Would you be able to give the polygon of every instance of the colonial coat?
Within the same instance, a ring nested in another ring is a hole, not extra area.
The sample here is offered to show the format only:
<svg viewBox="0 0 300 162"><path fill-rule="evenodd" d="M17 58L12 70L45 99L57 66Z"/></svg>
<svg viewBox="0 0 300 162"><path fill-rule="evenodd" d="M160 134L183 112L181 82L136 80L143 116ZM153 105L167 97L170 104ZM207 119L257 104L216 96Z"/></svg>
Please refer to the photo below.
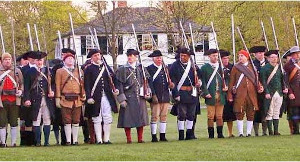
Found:
<svg viewBox="0 0 300 162"><path fill-rule="evenodd" d="M275 74L270 81L269 85L268 83L267 85L267 81L274 68L276 68L269 63L267 64L261 68L260 75L261 81L263 85L265 93L263 94L270 94L271 96L271 97L276 93L274 92L278 92L280 96L283 96L283 81L283 76L280 67L277 69ZM266 114L269 109L271 103L272 97L271 99L268 99L264 98L263 102L264 104L262 108L261 106L261 111L264 111L263 115L264 114Z"/></svg>
<svg viewBox="0 0 300 162"><path fill-rule="evenodd" d="M264 107L264 106L263 102L264 104L265 94L265 90L264 92L257 94L258 98L258 104L259 110L255 112L254 121L255 122L261 123L263 118L266 116L266 112L263 107ZM266 58L265 61L261 62L259 60L255 59L254 61L253 59L253 63L257 70L259 76L261 70L268 62L268 61ZM261 77L259 77L260 82L261 81Z"/></svg>
<svg viewBox="0 0 300 162"><path fill-rule="evenodd" d="M226 100L225 103L223 111L223 121L225 122L230 121L234 121L236 120L236 116L233 111L233 102L230 102ZM233 67L233 66L234 65L229 63L226 67L224 64L224 74L226 85L229 86L230 76L231 71ZM225 99L227 99L227 93L225 93Z"/></svg>
<svg viewBox="0 0 300 162"><path fill-rule="evenodd" d="M209 63L205 63L201 68L201 74L202 86L203 96L205 96L209 94L213 97L211 98L205 98L205 103L208 105L215 105L216 103L215 104L216 99L215 98L216 90L217 88L220 93L220 104L225 105L225 92L222 90L223 86L222 78L220 74L221 74L221 66L219 66L218 70L211 82L209 87L207 87L207 84L214 71L214 69ZM218 83L218 88L217 85L217 81Z"/></svg>
<svg viewBox="0 0 300 162"><path fill-rule="evenodd" d="M257 95L257 90L256 83L254 83L245 75L241 81L241 82L237 89L236 88L236 92L235 96L239 96L233 99L233 90L235 85L236 86L240 76L243 73L237 69L236 65L245 66L240 63L239 63L235 65L234 65L231 72L230 77L229 87L228 92L228 99L232 99L234 100L234 112L242 112L242 108L243 108L246 97L249 96L251 101L254 106L254 110L258 110ZM246 67L250 72L252 76L255 76L254 71L251 64L249 62L248 65Z"/></svg>
<svg viewBox="0 0 300 162"><path fill-rule="evenodd" d="M89 114L93 117L95 117L99 115L101 107L101 99L103 95L103 91L107 97L111 107L112 111L116 113L118 112L116 101L112 92L112 89L109 82L109 77L104 65L102 63L100 66L95 64L90 64L92 65L87 66L85 70L84 71L84 87L85 85L86 96L87 100L91 98L93 98L95 102L93 105L87 104L88 105L85 109L90 109ZM92 89L100 72L103 68L105 70L104 71L98 83L97 84L93 95L90 93L92 93ZM116 82L115 76L112 76L113 81L116 87L117 84L117 80ZM111 74L113 72L112 71L109 66L108 68Z"/></svg>
<svg viewBox="0 0 300 162"><path fill-rule="evenodd" d="M21 70L18 68L15 69L15 73L14 71L14 67L13 66L7 70L11 70L10 71L5 77L4 76L2 80L0 80L0 94L2 94L3 90L4 81L7 76L8 78L8 75L15 80L15 81L18 87L15 85L14 86L15 89L18 88L18 90L21 90L23 94L24 90L23 79L23 76ZM7 71L1 64L0 66L0 76ZM20 99L16 99L16 105L20 106L21 104L21 99L19 98ZM0 95L0 108L4 107L3 106L2 100ZM15 74L16 71L16 76Z"/></svg>
<svg viewBox="0 0 300 162"><path fill-rule="evenodd" d="M158 67L153 64L147 67L147 71L148 71L151 77L151 79L153 83L152 94L157 96L159 103L169 103L170 101L170 96L167 79L166 74L163 68L160 71L155 79L154 78L153 79L154 75L158 69Z"/></svg>
<svg viewBox="0 0 300 162"><path fill-rule="evenodd" d="M294 94L296 99L292 100L289 99L289 107L299 107L300 105L300 83L299 85L300 79L300 69L298 69L294 64L297 62L293 59L290 59L289 62L288 62L284 65L284 69L286 73L288 78L289 78L288 81L289 85L288 94ZM295 73L294 74L292 78L291 75L292 74L294 69L295 69Z"/></svg>
<svg viewBox="0 0 300 162"><path fill-rule="evenodd" d="M31 107L26 109L31 109L32 113L28 116L27 117L28 120L33 120L34 122L37 118L41 104L43 94L46 99L46 103L50 113L51 118L53 119L54 115L54 97L49 99L48 94L49 94L48 87L48 83L47 78L46 78L40 74L35 67L32 67L25 73L29 75L24 75L24 102L28 100L32 101L31 102ZM46 67L42 67L41 71L46 77L48 72Z"/></svg>
<svg viewBox="0 0 300 162"><path fill-rule="evenodd" d="M80 84L79 73L78 68L76 68L72 71L69 71L69 72L74 75L72 76L65 70L69 70L65 67L57 70L55 80L56 84L56 88L55 97L61 99L60 101L60 105L67 108L81 107L83 104L83 98L82 98L85 94L84 86L81 82ZM66 94L77 94L78 96L77 100L73 101L70 101L66 100L65 95ZM80 68L81 74L83 74L82 70ZM75 78L72 77L74 76Z"/></svg>
<svg viewBox="0 0 300 162"><path fill-rule="evenodd" d="M143 85L143 80L144 80L142 71L142 67L141 64L137 65L135 69L128 64L125 65L120 67L119 67L117 71L116 72L116 76L119 83L118 84L118 88L120 92L120 93L117 98L118 102L121 103L126 100L127 104L126 108L124 108L120 107L120 110L118 119L118 123L117 127L120 128L126 128L139 127L149 125L148 112L147 113L146 101L143 97L139 95L140 91L140 89ZM151 82L149 74L145 68L145 70L146 76L149 84L151 84Z"/></svg>

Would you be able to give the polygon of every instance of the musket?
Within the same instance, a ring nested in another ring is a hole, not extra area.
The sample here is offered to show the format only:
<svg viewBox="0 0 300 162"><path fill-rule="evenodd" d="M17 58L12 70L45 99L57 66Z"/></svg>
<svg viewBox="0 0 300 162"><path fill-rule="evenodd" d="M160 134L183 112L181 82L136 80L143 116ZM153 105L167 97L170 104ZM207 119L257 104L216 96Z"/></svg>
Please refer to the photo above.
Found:
<svg viewBox="0 0 300 162"><path fill-rule="evenodd" d="M162 58L162 66L166 75L166 79L169 85L172 83L169 73L169 71L164 62L163 57ZM156 49L158 49L158 46L154 38L152 33L150 31L150 35L153 43Z"/></svg>
<svg viewBox="0 0 300 162"><path fill-rule="evenodd" d="M199 81L196 65L196 55L195 57L196 53L195 46L193 35L193 32L192 27L190 22L189 25L190 31L192 43L192 48L194 55L193 55L191 60L194 60L192 61L193 65L194 76L195 76L194 78L195 84L199 82ZM200 88L201 87L197 88L198 92L200 92ZM183 27L182 30L184 30Z"/></svg>
<svg viewBox="0 0 300 162"><path fill-rule="evenodd" d="M19 87L19 80L17 76L19 75L16 71L17 67L16 58L17 60L16 56L16 52L15 41L14 26L14 24L13 20L14 22L13 18L11 22L12 33L12 37L13 51L14 60L13 58L14 63L13 61L14 67L14 77L16 81L16 92L18 91ZM16 97L19 99L16 99L17 104L18 102L21 103L21 99L20 97Z"/></svg>
<svg viewBox="0 0 300 162"><path fill-rule="evenodd" d="M234 64L236 64L236 56L235 41L235 33L234 20L233 13L231 16L231 23L232 27L231 25L232 29L232 46L233 60Z"/></svg>
<svg viewBox="0 0 300 162"><path fill-rule="evenodd" d="M299 48L299 46L298 38L297 31L295 21L294 16L292 19L294 31L295 38L296 44Z"/></svg>
<svg viewBox="0 0 300 162"><path fill-rule="evenodd" d="M148 92L148 81L146 77L144 66L143 66L140 54L139 53L138 58L140 63L142 67L143 78L144 82L143 80L144 84L143 85L144 87L143 86L144 94L146 96L147 96L151 93ZM138 45L138 40L135 29L134 24L132 24L132 27L135 39L136 40L136 44L138 52L140 52L139 43Z"/></svg>
<svg viewBox="0 0 300 162"><path fill-rule="evenodd" d="M51 83L51 78L50 71L49 66L50 68L49 63L48 56L47 45L45 32L43 26L42 29L43 39L44 45L44 49L47 54L46 59L47 73L48 85L48 89L49 93L52 92Z"/></svg>
<svg viewBox="0 0 300 162"><path fill-rule="evenodd" d="M36 37L37 46L39 51L41 51L40 45L39 41L37 28L36 24L34 24L34 28Z"/></svg>
<svg viewBox="0 0 300 162"><path fill-rule="evenodd" d="M217 37L213 23L214 22L211 22L211 26L213 31L214 39L216 44L216 48L218 52L219 61L221 66L221 72L222 72L221 76L223 84L223 88L222 86L223 89L228 89L225 79L224 65L223 64L220 53L219 51L220 51L218 44Z"/></svg>
<svg viewBox="0 0 300 162"><path fill-rule="evenodd" d="M280 54L279 49L277 38L274 24L272 17L270 17L271 24L274 38L276 49L277 51L278 49L279 60L280 64L279 64L283 77L283 86L285 90L287 88L287 84L285 80L286 76L286 73L284 69L283 68L283 67Z"/></svg>
<svg viewBox="0 0 300 162"><path fill-rule="evenodd" d="M58 30L57 32L59 41L60 51L63 47L63 45L60 31Z"/></svg>
<svg viewBox="0 0 300 162"><path fill-rule="evenodd" d="M111 89L114 91L112 92L116 92L116 88L113 81L112 76L113 75L115 75L109 71L106 60L105 59L103 55L101 58L106 71L107 71L109 79L109 82ZM93 33L91 29L89 28L92 39L96 45L99 50L100 50L100 45L98 41L96 30L94 28L94 34L96 35L93 35Z"/></svg>
<svg viewBox="0 0 300 162"><path fill-rule="evenodd" d="M261 25L263 33L265 43L268 51L269 51L268 41L267 38L264 26L263 21L261 21Z"/></svg>
<svg viewBox="0 0 300 162"><path fill-rule="evenodd" d="M2 29L2 27L0 24L0 33L2 46L2 52L5 53L5 49L4 40Z"/></svg>
<svg viewBox="0 0 300 162"><path fill-rule="evenodd" d="M93 40L92 43L94 49L96 44L96 39L95 39L92 31L90 27L89 26L89 31L91 35L91 39ZM99 48L98 47L98 49L99 49Z"/></svg>
<svg viewBox="0 0 300 162"><path fill-rule="evenodd" d="M33 51L34 49L32 39L30 27L29 23L27 23L27 28L29 36L30 46L30 50Z"/></svg>
<svg viewBox="0 0 300 162"><path fill-rule="evenodd" d="M249 55L251 66L252 64L252 67L254 70L256 82L257 90L260 90L260 85L259 81L258 72L253 62L251 55ZM237 29L237 30L242 41L244 47L247 52L249 53L249 51L247 47L243 37L239 28L238 26Z"/></svg>
<svg viewBox="0 0 300 162"><path fill-rule="evenodd" d="M179 21L182 33L184 39L185 47L188 48L189 48L189 46L185 32L181 21L180 22Z"/></svg>
<svg viewBox="0 0 300 162"><path fill-rule="evenodd" d="M72 18L71 13L69 13L70 24L72 33L73 43L73 48L76 53L75 57L76 61L76 65L78 69L78 70L80 85L80 92L82 88L81 87L83 86L82 83L83 85L82 75L79 64L78 59L78 52L77 54L76 50L75 35L74 30Z"/></svg>

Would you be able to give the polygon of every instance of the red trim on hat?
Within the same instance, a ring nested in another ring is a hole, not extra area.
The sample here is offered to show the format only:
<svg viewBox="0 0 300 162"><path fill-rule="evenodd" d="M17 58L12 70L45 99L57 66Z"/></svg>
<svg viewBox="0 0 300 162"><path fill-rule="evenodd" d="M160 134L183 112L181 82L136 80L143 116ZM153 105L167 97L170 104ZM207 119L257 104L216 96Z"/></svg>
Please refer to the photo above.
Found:
<svg viewBox="0 0 300 162"><path fill-rule="evenodd" d="M63 60L64 62L66 58L69 57L73 57L75 60L75 56L74 55L70 53L66 53L63 58Z"/></svg>

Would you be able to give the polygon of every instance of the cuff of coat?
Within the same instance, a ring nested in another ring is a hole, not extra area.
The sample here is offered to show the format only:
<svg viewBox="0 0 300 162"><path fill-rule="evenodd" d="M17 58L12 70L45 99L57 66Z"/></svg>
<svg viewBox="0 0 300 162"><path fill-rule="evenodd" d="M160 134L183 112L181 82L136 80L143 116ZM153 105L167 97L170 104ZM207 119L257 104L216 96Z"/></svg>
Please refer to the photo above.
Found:
<svg viewBox="0 0 300 162"><path fill-rule="evenodd" d="M117 96L117 101L120 103L126 100L126 97L124 93L121 94Z"/></svg>

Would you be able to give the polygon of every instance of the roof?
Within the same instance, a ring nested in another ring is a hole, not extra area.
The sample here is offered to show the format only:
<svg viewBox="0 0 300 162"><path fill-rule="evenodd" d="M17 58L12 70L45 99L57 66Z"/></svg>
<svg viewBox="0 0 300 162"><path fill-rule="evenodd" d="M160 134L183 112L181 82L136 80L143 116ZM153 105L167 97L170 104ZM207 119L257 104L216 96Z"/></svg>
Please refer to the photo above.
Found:
<svg viewBox="0 0 300 162"><path fill-rule="evenodd" d="M163 13L160 9L153 7L139 7L137 8L116 8L114 12L117 13L114 15L125 15L123 16L116 16L121 19L119 19L117 24L119 29L118 33L125 34L129 33L133 33L132 26L133 23L135 27L136 33L145 33L149 32L158 33L166 33L166 22L161 18ZM90 35L89 28L93 29L94 27L97 31L97 34L104 34L105 30L103 22L99 16L93 20L74 29L75 35ZM192 21L186 21L184 24L184 28L189 34L189 22L191 24L193 31L204 32L211 32L211 27L207 26L203 26L199 25ZM113 14L113 10L104 15L104 17L107 21L105 22L110 23L109 18L110 20ZM172 33L178 33L178 27L172 26L169 32ZM62 35L64 37L71 35L71 31L70 31ZM171 23L176 24L174 18ZM107 30L110 32L110 29Z"/></svg>

